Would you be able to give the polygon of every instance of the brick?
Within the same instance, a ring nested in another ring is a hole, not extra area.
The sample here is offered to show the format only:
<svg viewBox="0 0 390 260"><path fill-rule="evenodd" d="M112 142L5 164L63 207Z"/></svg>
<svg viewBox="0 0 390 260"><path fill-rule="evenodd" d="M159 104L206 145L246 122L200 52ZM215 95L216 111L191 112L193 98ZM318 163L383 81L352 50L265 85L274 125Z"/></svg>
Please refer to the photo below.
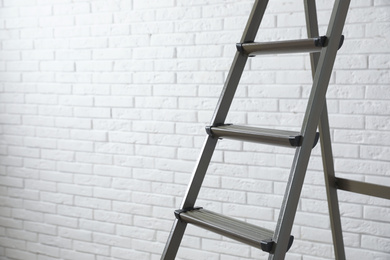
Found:
<svg viewBox="0 0 390 260"><path fill-rule="evenodd" d="M142 47L146 45L149 45L150 40L150 36L148 35L130 35L128 36L122 36L110 37L109 42L109 47L113 48L117 48ZM115 28L119 31L117 33L118 35L123 34L129 34L126 30L128 28L124 27L126 28ZM161 41L160 45L164 44ZM115 29L110 29L113 30Z"/></svg>
<svg viewBox="0 0 390 260"><path fill-rule="evenodd" d="M95 232L105 233L110 234L114 234L115 232L115 224L110 223L106 223L98 221L89 220L85 219L80 219L80 226L83 230L87 230Z"/></svg>
<svg viewBox="0 0 390 260"><path fill-rule="evenodd" d="M35 260L37 259L37 255L34 253L24 251L16 249L6 248L6 256L12 258L27 260L27 259L31 260Z"/></svg>
<svg viewBox="0 0 390 260"><path fill-rule="evenodd" d="M40 223L28 221L25 221L24 224L24 228L28 231L34 232L39 234L39 235L43 234L50 235L56 235L57 233L57 227L53 225L49 225L45 223Z"/></svg>
<svg viewBox="0 0 390 260"><path fill-rule="evenodd" d="M55 236L40 234L39 237L39 242L45 245L56 247L63 249L71 249L72 247L72 240Z"/></svg>
<svg viewBox="0 0 390 260"><path fill-rule="evenodd" d="M85 37L90 35L90 31L88 27L57 27L55 28L54 29L54 34L55 38L60 38L58 39L64 38L68 39L72 37ZM64 50L58 49L57 52L61 53L65 52L69 52L71 53L75 51L71 50ZM82 59L82 57L78 58L74 58L77 59ZM67 43L69 46L69 42L67 39ZM78 49L77 52L78 52L82 50Z"/></svg>
<svg viewBox="0 0 390 260"><path fill-rule="evenodd" d="M168 0L163 3L157 0L152 0L148 2L147 3L141 0L134 0L134 9L147 9L153 6L156 8L169 7L173 7L174 5L174 1L172 0Z"/></svg>
<svg viewBox="0 0 390 260"><path fill-rule="evenodd" d="M86 72L90 71L92 72L107 71L111 71L112 69L112 62L108 61L80 61L76 63L76 67L75 70L77 71Z"/></svg>
<svg viewBox="0 0 390 260"><path fill-rule="evenodd" d="M150 215L152 211L152 207L151 205L147 205L135 203L123 202L118 201L114 201L113 204L113 210L117 212L125 213L129 213L130 212L137 215L150 216Z"/></svg>
<svg viewBox="0 0 390 260"><path fill-rule="evenodd" d="M57 188L59 192L71 195L92 196L92 188L87 186L73 185L69 184L59 183Z"/></svg>
<svg viewBox="0 0 390 260"><path fill-rule="evenodd" d="M89 119L73 118L69 118L59 117L55 119L55 126L59 128L79 129L91 129L92 121Z"/></svg>
<svg viewBox="0 0 390 260"><path fill-rule="evenodd" d="M79 49L89 49L106 48L108 45L107 39L101 38L95 39L97 38L89 38L83 37L85 38L80 38L70 39L69 42L69 46L70 48Z"/></svg>
<svg viewBox="0 0 390 260"><path fill-rule="evenodd" d="M61 61L60 62L56 61L44 61L40 62L40 70L43 71L54 71L67 72L71 72L75 70L75 67L73 62L69 62Z"/></svg>
<svg viewBox="0 0 390 260"><path fill-rule="evenodd" d="M136 250L125 248L116 247L112 247L112 255L120 259L128 259L132 260L143 259L148 259L150 254L150 253L145 252L141 252Z"/></svg>
<svg viewBox="0 0 390 260"><path fill-rule="evenodd" d="M110 178L108 177L99 176L91 175L76 175L74 178L74 183L76 184L85 185L102 187L110 187Z"/></svg>
<svg viewBox="0 0 390 260"><path fill-rule="evenodd" d="M36 241L38 237L36 233L25 231L14 229L7 229L7 235L12 238L15 239L23 240L27 241L31 241L32 242Z"/></svg>
<svg viewBox="0 0 390 260"><path fill-rule="evenodd" d="M158 84L162 83L165 84L170 83L174 83L176 78L175 79L175 74L171 72L155 72L151 73L147 72L136 72L138 73L134 73L133 81L137 84Z"/></svg>
<svg viewBox="0 0 390 260"><path fill-rule="evenodd" d="M6 67L7 67L6 70L9 71L34 71L38 70L38 63L33 61L9 61L11 62L7 62Z"/></svg>
<svg viewBox="0 0 390 260"><path fill-rule="evenodd" d="M125 177L129 175L129 169L128 169L124 167L120 167L113 165L94 165L93 170L94 173L99 175L106 176L112 176ZM114 157L117 158L117 157L118 156Z"/></svg>
<svg viewBox="0 0 390 260"><path fill-rule="evenodd" d="M92 209L81 208L79 207L75 207L67 205L58 205L57 208L57 213L62 216L66 216L79 218L88 219L92 219L93 213Z"/></svg>
<svg viewBox="0 0 390 260"><path fill-rule="evenodd" d="M89 94L98 95L105 95L109 94L110 90L109 86L92 84L77 84L72 90L72 91L74 94L85 95Z"/></svg>
<svg viewBox="0 0 390 260"><path fill-rule="evenodd" d="M22 17L20 18L13 18L5 19L5 26L7 29L24 28L33 27L37 27L38 23L38 19L35 17Z"/></svg>
<svg viewBox="0 0 390 260"><path fill-rule="evenodd" d="M74 115L78 117L95 118L110 118L111 114L111 113L110 109L106 108L84 108L86 107L80 108L82 107L78 108L77 107L75 108L74 109Z"/></svg>
<svg viewBox="0 0 390 260"><path fill-rule="evenodd" d="M108 24L112 23L112 14L108 13L107 14L97 13L93 13L89 14L83 15L78 15L75 17L75 21L76 25L87 25L104 24Z"/></svg>
<svg viewBox="0 0 390 260"><path fill-rule="evenodd" d="M390 55L383 54L379 55L377 55L373 54L368 57L368 60L369 68L374 69L385 69L390 67L389 57Z"/></svg>
<svg viewBox="0 0 390 260"><path fill-rule="evenodd" d="M90 5L87 3L82 2L78 3L73 3L59 4L53 5L53 14L56 15L72 15L85 13L89 13L90 11Z"/></svg>
<svg viewBox="0 0 390 260"><path fill-rule="evenodd" d="M97 255L110 255L110 250L109 246L99 245L98 247L93 243L91 243L79 241L76 244L75 242L74 248L75 250L83 252L90 253Z"/></svg>
<svg viewBox="0 0 390 260"><path fill-rule="evenodd" d="M61 249L61 257L65 259L74 260L81 259L90 260L94 260L96 259L95 255L93 255L86 253L78 252L76 251L63 249L62 251Z"/></svg>
<svg viewBox="0 0 390 260"><path fill-rule="evenodd" d="M133 58L141 60L146 59L165 59L174 58L176 54L176 49L178 49L179 48L171 47L139 47L136 52L133 53Z"/></svg>
<svg viewBox="0 0 390 260"><path fill-rule="evenodd" d="M131 200L132 194L130 191L124 190L120 190L112 188L106 188L94 187L93 189L93 193L94 197L98 198L115 200L124 201L129 201Z"/></svg>
<svg viewBox="0 0 390 260"><path fill-rule="evenodd" d="M18 60L20 59L20 52L18 51L5 51L1 50L0 53L0 58L4 61L11 60L9 61Z"/></svg>
<svg viewBox="0 0 390 260"><path fill-rule="evenodd" d="M177 49L177 57L182 59L195 58L211 58L220 57L222 53L222 49L221 46L215 46L211 45L213 46L206 46L208 47L202 46L179 46L175 49Z"/></svg>
<svg viewBox="0 0 390 260"><path fill-rule="evenodd" d="M98 210L94 210L94 220L99 221L127 225L132 225L133 220L132 219L132 215L109 211ZM111 245L117 241L121 241L125 240L127 244L128 243L128 239L123 239L119 237L110 236L106 234L94 233L93 236L93 241L100 243Z"/></svg>
<svg viewBox="0 0 390 260"><path fill-rule="evenodd" d="M81 173L88 174L92 172L93 166L89 164L77 162L58 162L57 165L57 169L62 172L79 173Z"/></svg>
<svg viewBox="0 0 390 260"><path fill-rule="evenodd" d="M111 201L107 200L91 198L76 196L75 199L75 205L81 207L94 209L95 208L100 209L107 210L111 209Z"/></svg>
<svg viewBox="0 0 390 260"><path fill-rule="evenodd" d="M385 147L367 146L362 146L360 149L360 156L361 158L377 160L381 160L385 161L388 157L389 159L390 151L389 147Z"/></svg>
<svg viewBox="0 0 390 260"><path fill-rule="evenodd" d="M118 72L107 72L103 73L94 73L92 77L92 82L99 83L109 83L126 84L131 83L133 79L133 75L132 73Z"/></svg>
<svg viewBox="0 0 390 260"><path fill-rule="evenodd" d="M78 50L80 49L74 50L63 50L59 49L59 50L54 51L56 60L73 60L71 61L78 60L87 60L91 59L92 55L92 51L87 49L88 50ZM78 84L77 88L81 87Z"/></svg>
<svg viewBox="0 0 390 260"><path fill-rule="evenodd" d="M125 35L129 35L130 33L130 26L127 25L129 24L101 24L96 26L92 25L90 28L91 34L91 36L105 36L110 35L110 39L108 39L109 43L110 44L107 45L112 46L112 42L116 42L116 41L113 36ZM116 20L118 14L121 14L119 13L113 13L114 20ZM132 44L130 43L125 43L121 42L125 45L121 47L124 47ZM121 12L122 14L126 12ZM137 36L134 37L138 38Z"/></svg>
<svg viewBox="0 0 390 260"><path fill-rule="evenodd" d="M112 12L116 11L127 10L131 9L131 1L129 0L110 1L106 0L102 0L91 3L91 8L92 12Z"/></svg>
<svg viewBox="0 0 390 260"><path fill-rule="evenodd" d="M189 32L210 31L215 31L222 30L222 29L224 25L228 28L235 29L230 26L226 26L229 23L225 21L227 20L217 19L208 19L204 18L202 19L180 20L180 22L176 22L175 25L175 31L180 32ZM193 11L194 7L189 9L190 10L193 16L197 14L198 10ZM183 13L175 13L177 14L172 14L177 16ZM239 29L243 28L243 26L240 26ZM246 20L244 17L242 20ZM159 13L157 13L158 17Z"/></svg>
<svg viewBox="0 0 390 260"><path fill-rule="evenodd" d="M66 238L74 240L83 241L92 241L92 232L83 230L77 229L70 227L60 227L62 226L58 227L58 235L62 238Z"/></svg>
<svg viewBox="0 0 390 260"><path fill-rule="evenodd" d="M114 61L123 59L126 60L130 59L132 56L132 52L130 49L124 48L114 48L110 49L96 49L92 50L92 59L95 60L112 60Z"/></svg>

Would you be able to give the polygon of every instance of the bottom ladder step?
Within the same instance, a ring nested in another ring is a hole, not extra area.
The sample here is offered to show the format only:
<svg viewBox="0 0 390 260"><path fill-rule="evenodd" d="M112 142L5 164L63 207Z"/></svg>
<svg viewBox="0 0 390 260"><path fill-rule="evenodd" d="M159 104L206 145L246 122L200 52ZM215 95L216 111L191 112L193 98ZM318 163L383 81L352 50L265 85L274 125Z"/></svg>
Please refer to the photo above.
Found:
<svg viewBox="0 0 390 260"><path fill-rule="evenodd" d="M275 242L272 240L274 232L270 230L256 226L252 224L232 218L200 208L195 208L188 210L176 210L175 213L176 217L182 221L193 224L200 227L241 242L255 247L267 252L272 252ZM294 237L291 235L287 251L291 247Z"/></svg>

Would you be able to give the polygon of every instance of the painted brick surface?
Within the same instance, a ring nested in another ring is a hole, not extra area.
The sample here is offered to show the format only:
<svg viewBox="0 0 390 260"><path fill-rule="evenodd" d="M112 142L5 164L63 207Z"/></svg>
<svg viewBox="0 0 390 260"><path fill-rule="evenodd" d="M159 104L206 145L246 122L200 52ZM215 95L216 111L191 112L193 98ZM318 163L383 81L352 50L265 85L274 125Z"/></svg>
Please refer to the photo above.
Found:
<svg viewBox="0 0 390 260"><path fill-rule="evenodd" d="M117 259L152 260L159 259L174 219L173 210L179 207L205 137L204 128L210 121L235 51L235 43L239 41L252 5L254 1L210 0L166 0L162 1L126 0L0 0L0 259L9 260L100 260ZM327 97L335 166L338 176L390 186L390 4L384 0L352 1L344 32L346 40L337 57ZM197 202L200 206L271 229L275 227L293 156L293 150L256 144L222 140L218 144ZM262 56L248 61L227 120L232 123L283 129L299 129L311 87L310 61L307 55L294 54L283 56ZM339 192L340 205L347 259L390 260L390 201L343 192ZM319 145L313 151L293 230L295 241L286 260L334 259ZM234 260L267 259L267 254L218 235L189 226L176 259L193 259ZM306 38L303 3L290 0L271 0L256 40L262 41ZM320 34L325 34L333 1L317 0Z"/></svg>

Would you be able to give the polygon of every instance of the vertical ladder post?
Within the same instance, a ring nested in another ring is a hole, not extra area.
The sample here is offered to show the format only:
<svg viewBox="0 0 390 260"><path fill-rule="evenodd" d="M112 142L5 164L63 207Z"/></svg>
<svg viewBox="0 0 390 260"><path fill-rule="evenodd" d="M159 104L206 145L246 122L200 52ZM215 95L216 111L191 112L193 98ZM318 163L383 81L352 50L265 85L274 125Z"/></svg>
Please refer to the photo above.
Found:
<svg viewBox="0 0 390 260"><path fill-rule="evenodd" d="M304 137L304 139L301 147L297 148L282 204L274 239L277 245L274 251L269 256L269 260L277 260L284 259L288 245L288 241L292 228L308 164L312 145L321 114L325 103L325 98L333 67L348 9L350 0L336 0L333 9L326 36L328 40L327 45L321 52L314 79L312 90L309 99L301 132Z"/></svg>
<svg viewBox="0 0 390 260"><path fill-rule="evenodd" d="M223 124L227 115L240 79L246 63L248 56L244 55L237 51L228 75L215 111L213 117L211 125ZM193 208L202 184L213 153L217 143L218 139L208 136L203 147L201 154L194 171L189 185L181 206L181 209ZM268 3L268 0L256 0L253 7L241 40L241 42L249 42L254 41ZM160 260L172 260L175 258L185 231L187 223L183 222L177 218L174 223L170 234L162 255Z"/></svg>
<svg viewBox="0 0 390 260"><path fill-rule="evenodd" d="M345 260L345 254L340 215L337 192L337 189L335 185L335 175L331 142L329 124L326 100L321 114L318 129L319 127L321 151L324 170L325 184L326 188L330 222L331 226L335 258L337 260ZM316 2L311 0L304 0L305 13L308 37L313 38L319 36L318 24L316 8ZM313 79L315 74L319 58L319 53L311 53L310 56L312 73Z"/></svg>

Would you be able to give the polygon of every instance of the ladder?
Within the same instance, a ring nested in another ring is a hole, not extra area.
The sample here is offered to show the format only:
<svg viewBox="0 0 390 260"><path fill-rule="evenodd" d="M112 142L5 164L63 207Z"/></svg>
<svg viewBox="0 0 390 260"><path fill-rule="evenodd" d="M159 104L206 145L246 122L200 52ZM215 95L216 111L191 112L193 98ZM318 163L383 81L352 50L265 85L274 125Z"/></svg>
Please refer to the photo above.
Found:
<svg viewBox="0 0 390 260"><path fill-rule="evenodd" d="M192 224L257 248L269 253L269 260L280 260L285 258L286 253L292 245L294 239L291 232L312 148L320 140L325 179L335 255L336 260L344 260L345 256L337 194L338 189L390 199L390 188L336 177L334 171L333 159L326 102L326 93L328 86L337 52L341 46L344 38L342 32L349 6L351 0L335 0L327 31L326 36L319 36L315 0L304 0L305 13L308 39L271 42L254 42L255 37L258 30L269 0L256 0L250 15L241 40L237 45L237 50L210 125L206 127L207 136L180 209L175 211L176 218L161 258L163 260L174 260L178 250L187 225ZM296 148L295 154L275 231L257 226L195 206L195 203L209 164L218 140L223 138ZM294 53L305 52L310 53L313 83L302 125L300 132L259 128L229 124L224 123L226 118L246 62L249 57L265 54Z"/></svg>

